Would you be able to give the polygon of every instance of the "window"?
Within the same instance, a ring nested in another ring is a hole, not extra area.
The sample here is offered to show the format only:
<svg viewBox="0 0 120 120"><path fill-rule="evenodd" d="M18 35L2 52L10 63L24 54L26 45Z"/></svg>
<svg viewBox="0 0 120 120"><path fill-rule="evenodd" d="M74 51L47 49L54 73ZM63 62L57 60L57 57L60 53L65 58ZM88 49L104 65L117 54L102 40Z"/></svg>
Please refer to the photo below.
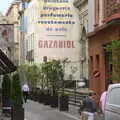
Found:
<svg viewBox="0 0 120 120"><path fill-rule="evenodd" d="M111 104L120 105L120 95L119 90L120 92L120 87L116 88L118 87L113 88L109 93L108 96L108 102Z"/></svg>
<svg viewBox="0 0 120 120"><path fill-rule="evenodd" d="M90 72L94 71L93 70L93 56L90 56Z"/></svg>
<svg viewBox="0 0 120 120"><path fill-rule="evenodd" d="M97 70L101 69L98 67L100 67L99 63L100 65L99 55L96 55L96 66Z"/></svg>
<svg viewBox="0 0 120 120"><path fill-rule="evenodd" d="M110 80L112 75L113 70L113 66L111 62L110 62L112 58L112 53L105 51L105 63L106 75L106 79Z"/></svg>
<svg viewBox="0 0 120 120"><path fill-rule="evenodd" d="M47 62L47 56L43 56L43 62Z"/></svg>
<svg viewBox="0 0 120 120"><path fill-rule="evenodd" d="M100 9L99 6L100 8L100 4L99 0L95 0L95 26L99 24L99 15Z"/></svg>

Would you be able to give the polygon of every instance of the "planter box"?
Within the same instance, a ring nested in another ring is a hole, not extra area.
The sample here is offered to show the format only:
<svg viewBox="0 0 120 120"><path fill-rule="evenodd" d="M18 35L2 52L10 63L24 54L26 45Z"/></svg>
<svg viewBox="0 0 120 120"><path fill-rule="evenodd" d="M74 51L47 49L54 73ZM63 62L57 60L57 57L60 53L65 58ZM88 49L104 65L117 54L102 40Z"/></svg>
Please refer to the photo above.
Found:
<svg viewBox="0 0 120 120"><path fill-rule="evenodd" d="M50 94L46 94L44 104L46 105L50 105L51 103L51 95Z"/></svg>
<svg viewBox="0 0 120 120"><path fill-rule="evenodd" d="M7 114L11 114L11 102L12 101L3 99L2 102L2 113Z"/></svg>
<svg viewBox="0 0 120 120"><path fill-rule="evenodd" d="M45 99L45 94L44 93L40 93L39 96L39 103L44 103Z"/></svg>
<svg viewBox="0 0 120 120"><path fill-rule="evenodd" d="M58 101L58 107L60 111L68 111L69 107L68 109L68 98L70 97L66 96L62 95L64 96L59 96Z"/></svg>
<svg viewBox="0 0 120 120"><path fill-rule="evenodd" d="M58 107L58 96L51 96L51 101L50 106L53 107Z"/></svg>
<svg viewBox="0 0 120 120"><path fill-rule="evenodd" d="M11 119L12 120L24 120L24 108L12 108Z"/></svg>

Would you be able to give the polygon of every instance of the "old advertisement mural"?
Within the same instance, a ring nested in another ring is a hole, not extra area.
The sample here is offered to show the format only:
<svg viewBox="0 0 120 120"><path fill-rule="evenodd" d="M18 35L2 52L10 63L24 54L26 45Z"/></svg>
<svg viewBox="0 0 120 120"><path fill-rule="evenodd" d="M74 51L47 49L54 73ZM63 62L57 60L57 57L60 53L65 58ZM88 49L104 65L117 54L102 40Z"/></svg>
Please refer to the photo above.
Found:
<svg viewBox="0 0 120 120"><path fill-rule="evenodd" d="M39 6L38 16L39 17L33 16L33 18L36 17L37 19L35 22L36 27L32 29L33 32L36 31L35 38L36 36L36 40L35 45L36 46L35 51L35 61L39 63L39 62L44 60L44 57L48 58L47 59L47 60L54 59L60 59L62 60L66 58L70 61L69 65L66 64L65 67L66 75L65 79L71 79L78 80L80 77L80 56L80 42L79 44L80 38L80 23L77 9L74 7L73 2L75 1L71 0L40 0L42 1L38 1L39 5ZM73 72L74 70L74 74L73 76ZM38 8L34 8L37 9L38 9Z"/></svg>

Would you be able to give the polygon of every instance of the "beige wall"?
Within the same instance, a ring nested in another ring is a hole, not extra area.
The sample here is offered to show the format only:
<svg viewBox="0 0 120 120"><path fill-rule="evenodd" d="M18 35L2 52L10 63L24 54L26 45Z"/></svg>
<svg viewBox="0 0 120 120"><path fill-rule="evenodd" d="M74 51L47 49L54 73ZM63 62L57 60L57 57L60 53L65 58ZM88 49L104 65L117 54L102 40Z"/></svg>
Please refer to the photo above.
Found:
<svg viewBox="0 0 120 120"><path fill-rule="evenodd" d="M12 49L13 51L12 50L13 54L13 61L15 62L20 60L20 56L19 58L20 54L20 49L19 45L20 41L20 37L19 24L19 19L18 21L19 13L19 3L17 2L13 2L8 10L6 14L6 18L7 16L9 20L9 23L14 25L14 38L13 43L14 41L13 45L14 44Z"/></svg>
<svg viewBox="0 0 120 120"><path fill-rule="evenodd" d="M83 29L84 27L86 31L86 35L88 31L88 2L87 0L83 0L83 2L82 2L78 0L76 0L75 4L74 4L78 10L79 17L80 23L79 25L80 29L80 34L79 32L80 36L80 40L78 41L80 41L84 38L82 38L83 33ZM81 76L82 76L88 79L88 42L86 37L84 42L85 45L84 46L86 50L85 49L86 53L85 56L82 55L84 51L83 50L83 44L80 42L79 43L80 49L80 53L79 58L81 63L80 66L80 70ZM85 37L87 36L83 36Z"/></svg>
<svg viewBox="0 0 120 120"><path fill-rule="evenodd" d="M25 36L26 52L32 49L34 49L34 62L37 63L43 62L43 56L47 56L48 58L48 60L53 59L59 59L70 58L68 59L72 62L69 65L69 67L66 67L66 79L70 79L69 76L71 74L73 75L73 79L75 80L79 80L80 78L80 47L79 43L80 37L80 24L79 15L77 14L77 10L73 5L73 0L70 0L70 3L69 2L68 5L70 4L71 7L71 11L67 11L72 13L74 17L72 19L76 21L75 25L66 25L65 28L66 26L68 30L66 33L65 31L62 33L63 32L59 32L59 34L64 33L68 37L50 37L45 35L49 33L45 31L46 25L43 26L39 24L36 23L40 20L42 20L38 17L40 17L40 10L42 10L42 6L41 9L39 5L39 0L33 0L28 6L28 7L25 12L27 12L28 18L28 28L27 32ZM60 41L69 40L73 40L74 42L75 48L39 48L38 46L39 40L43 40L43 41L47 40L47 41L51 40L55 41L55 40L57 41L62 40ZM74 69L77 68L75 73L74 76L71 69L71 65ZM56 31L51 32L54 34L57 34ZM54 4L51 6L55 6ZM35 9L32 8L36 7L35 8ZM33 12L33 14L30 13ZM26 62L28 62L27 59ZM64 6L63 3L62 5ZM67 4L65 5L67 6ZM57 5L56 7L58 7ZM71 19L70 17L69 19ZM66 18L65 19L66 21Z"/></svg>
<svg viewBox="0 0 120 120"><path fill-rule="evenodd" d="M99 12L98 10L95 6L95 4L97 0L88 0L89 6L89 22L88 27L89 25L88 32L93 32L96 28L97 27L101 26L102 24L103 26L104 14L104 9L105 11L104 6L104 0L99 0ZM99 14L96 18L98 19L96 20L95 21L95 17L98 13ZM95 28L96 23L97 21L97 25Z"/></svg>

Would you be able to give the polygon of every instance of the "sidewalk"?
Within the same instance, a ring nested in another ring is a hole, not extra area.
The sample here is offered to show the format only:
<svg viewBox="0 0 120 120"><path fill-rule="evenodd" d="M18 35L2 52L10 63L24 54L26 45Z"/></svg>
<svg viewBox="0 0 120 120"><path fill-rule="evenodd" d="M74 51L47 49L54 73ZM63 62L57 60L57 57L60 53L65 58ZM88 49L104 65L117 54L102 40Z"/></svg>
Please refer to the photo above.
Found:
<svg viewBox="0 0 120 120"><path fill-rule="evenodd" d="M80 116L78 112L78 109L80 108L70 105L69 107L69 111L59 111L58 108L52 108L49 106L48 106L41 104L38 103L30 100L28 100L28 102L24 105L25 109L25 120L80 120ZM103 120L103 118L99 116L97 112L96 117L96 119L94 120Z"/></svg>
<svg viewBox="0 0 120 120"><path fill-rule="evenodd" d="M0 120L11 120L11 117L9 115L8 117L4 115L0 115Z"/></svg>
<svg viewBox="0 0 120 120"><path fill-rule="evenodd" d="M28 102L24 105L25 109L25 120L81 120L76 116L78 115L73 115L74 114L72 111L72 114L69 112L62 112L60 111L56 108L51 108L50 106L42 105L44 104L39 104L39 103L28 100Z"/></svg>
<svg viewBox="0 0 120 120"><path fill-rule="evenodd" d="M69 105L69 111L59 111L58 108L52 108L49 106L48 106L41 104L38 103L30 100L28 100L28 101L25 105L24 103L25 113L25 120L80 120L80 116L78 112L79 107L74 107L76 106ZM1 115L0 118L0 120L11 120L11 118ZM103 120L103 119L97 116L97 119L94 120Z"/></svg>
<svg viewBox="0 0 120 120"><path fill-rule="evenodd" d="M68 113L78 118L80 118L80 116L78 112L79 107L73 106L74 105L69 105L69 109Z"/></svg>

